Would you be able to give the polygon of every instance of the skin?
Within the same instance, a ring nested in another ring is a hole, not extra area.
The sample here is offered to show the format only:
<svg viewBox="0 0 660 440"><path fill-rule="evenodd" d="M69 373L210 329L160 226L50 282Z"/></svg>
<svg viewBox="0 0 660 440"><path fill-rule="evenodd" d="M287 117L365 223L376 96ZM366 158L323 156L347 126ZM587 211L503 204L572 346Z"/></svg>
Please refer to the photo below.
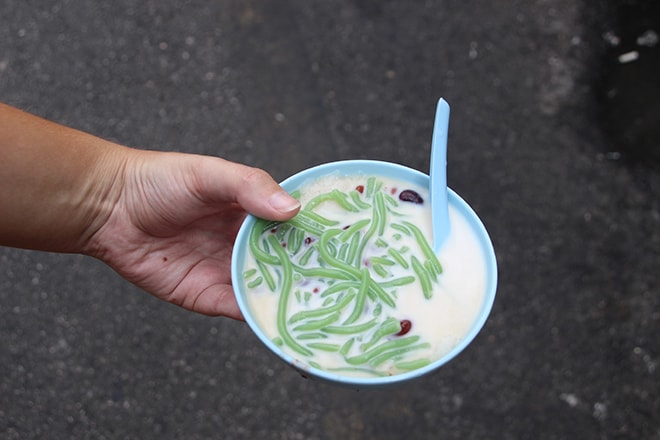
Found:
<svg viewBox="0 0 660 440"><path fill-rule="evenodd" d="M214 157L133 149L43 119L0 103L0 245L53 252L80 253L100 259L129 281L161 299L203 314L242 319L232 289L230 271L231 253L237 232L247 213L271 220L287 220L295 215L301 207L265 171Z"/></svg>

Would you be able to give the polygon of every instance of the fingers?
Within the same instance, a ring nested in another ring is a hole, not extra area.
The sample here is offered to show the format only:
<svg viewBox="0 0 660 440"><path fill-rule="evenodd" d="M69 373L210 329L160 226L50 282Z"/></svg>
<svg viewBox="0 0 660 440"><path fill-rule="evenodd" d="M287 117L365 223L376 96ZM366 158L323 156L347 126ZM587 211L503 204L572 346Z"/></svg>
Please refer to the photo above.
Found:
<svg viewBox="0 0 660 440"><path fill-rule="evenodd" d="M214 199L218 201L234 201L240 204L242 208L255 216L271 220L286 220L292 218L300 208L300 203L280 187L267 172L260 169L247 166L216 158L204 161L204 166L198 167L196 171L204 173L201 177L205 191Z"/></svg>
<svg viewBox="0 0 660 440"><path fill-rule="evenodd" d="M262 170L254 168L239 165L235 167L236 173L233 183L237 185L234 189L237 201L246 211L259 217L275 220L285 220L294 216L298 211L300 207L300 203L292 197L275 182L269 174Z"/></svg>
<svg viewBox="0 0 660 440"><path fill-rule="evenodd" d="M242 321L244 318L236 301L232 287L228 285L221 285L219 286L213 286L207 289L198 296L190 309L198 313L210 316L222 316Z"/></svg>

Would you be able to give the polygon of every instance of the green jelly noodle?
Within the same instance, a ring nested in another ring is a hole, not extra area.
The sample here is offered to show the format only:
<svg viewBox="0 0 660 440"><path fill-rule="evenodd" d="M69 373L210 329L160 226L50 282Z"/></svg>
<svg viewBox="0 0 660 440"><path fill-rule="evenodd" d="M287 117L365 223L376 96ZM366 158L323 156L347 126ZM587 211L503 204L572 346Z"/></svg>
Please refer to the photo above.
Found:
<svg viewBox="0 0 660 440"><path fill-rule="evenodd" d="M435 288L442 280L442 267L422 231L415 223L421 216L428 215L428 200L419 204L399 199L401 190L426 191L410 184L372 176L349 176L351 186L342 191L330 185L305 198L305 186L293 194L304 201L300 214L286 223L258 220L250 233L249 246L243 277L253 307L257 307L261 299L269 298L275 323L272 339L300 361L315 367L344 374L378 377L406 372L429 364L434 358L432 344L415 328L415 316L401 316L397 305L404 295L419 295L428 302L433 298Z"/></svg>

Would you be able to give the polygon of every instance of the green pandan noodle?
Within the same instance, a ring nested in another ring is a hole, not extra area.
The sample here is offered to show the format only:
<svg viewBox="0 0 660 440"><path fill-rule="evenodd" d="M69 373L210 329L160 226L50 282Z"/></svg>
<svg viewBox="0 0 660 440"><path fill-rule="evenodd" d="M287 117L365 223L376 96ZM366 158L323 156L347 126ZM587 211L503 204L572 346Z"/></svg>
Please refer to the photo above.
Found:
<svg viewBox="0 0 660 440"><path fill-rule="evenodd" d="M281 223L258 220L251 232L249 243L250 251L257 264L246 273L246 286L266 288L279 296L277 314L277 329L280 334L273 338L305 358L309 364L323 367L315 357L320 351L344 358L344 366L329 368L334 371L352 371L379 376L388 373L379 367L388 362L401 372L427 365L430 361L425 355L430 344L419 335L406 335L396 315L398 292L401 287L418 283L419 294L430 300L442 273L441 265L421 230L402 213L407 201L397 202L385 191L383 181L369 176L364 187L346 193L333 189L313 197L294 219ZM335 205L334 212L343 210L358 219L347 226L341 217L330 218L322 213L327 204ZM400 245L403 236L417 243L416 249Z"/></svg>

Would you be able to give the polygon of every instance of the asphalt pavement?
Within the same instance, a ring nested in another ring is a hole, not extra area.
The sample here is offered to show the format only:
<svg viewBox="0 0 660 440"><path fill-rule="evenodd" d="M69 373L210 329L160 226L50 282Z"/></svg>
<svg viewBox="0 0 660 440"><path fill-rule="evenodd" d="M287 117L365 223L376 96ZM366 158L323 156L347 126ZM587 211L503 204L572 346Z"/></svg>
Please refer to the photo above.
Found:
<svg viewBox="0 0 660 440"><path fill-rule="evenodd" d="M651 1L493 0L368 1L152 0L45 1L1 0L0 5L0 100L47 118L130 146L214 155L266 169L279 180L314 164L343 159L369 158L397 162L427 172L435 101L442 95L452 106L448 156L449 185L474 207L492 236L499 264L499 288L491 316L474 342L455 360L423 379L388 390L356 391L307 380L268 353L244 323L196 315L160 301L134 287L98 261L85 257L0 248L0 439L660 439L660 178L657 113L660 19ZM633 5L643 10L634 30L629 27Z"/></svg>

